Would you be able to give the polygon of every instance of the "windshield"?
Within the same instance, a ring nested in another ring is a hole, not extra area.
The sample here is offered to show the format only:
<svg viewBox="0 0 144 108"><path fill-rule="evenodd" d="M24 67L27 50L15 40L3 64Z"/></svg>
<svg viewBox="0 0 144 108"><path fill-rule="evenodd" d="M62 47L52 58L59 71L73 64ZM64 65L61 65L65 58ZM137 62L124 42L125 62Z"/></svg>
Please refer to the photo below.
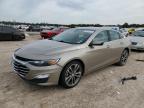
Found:
<svg viewBox="0 0 144 108"><path fill-rule="evenodd" d="M134 32L133 35L139 37L144 37L144 31L136 31L138 32Z"/></svg>
<svg viewBox="0 0 144 108"><path fill-rule="evenodd" d="M66 43L75 44L81 44L85 42L86 40L87 42L87 40L94 32L94 30L79 29L72 29L68 30L56 36L51 38L51 40L62 42Z"/></svg>

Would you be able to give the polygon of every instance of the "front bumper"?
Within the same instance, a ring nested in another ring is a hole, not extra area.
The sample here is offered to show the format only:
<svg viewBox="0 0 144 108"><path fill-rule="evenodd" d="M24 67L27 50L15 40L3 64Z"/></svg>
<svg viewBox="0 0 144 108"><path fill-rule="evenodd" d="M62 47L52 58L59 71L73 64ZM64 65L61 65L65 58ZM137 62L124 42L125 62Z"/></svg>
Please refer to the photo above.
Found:
<svg viewBox="0 0 144 108"><path fill-rule="evenodd" d="M144 45L131 45L131 49L134 50L144 50Z"/></svg>
<svg viewBox="0 0 144 108"><path fill-rule="evenodd" d="M60 73L62 71L62 67L58 65L49 66L41 67L37 67L32 65L27 62L16 59L13 55L12 60L12 66L15 73L17 74L23 79L31 83L33 83L37 85L41 85L45 86L50 85L54 85L58 84Z"/></svg>

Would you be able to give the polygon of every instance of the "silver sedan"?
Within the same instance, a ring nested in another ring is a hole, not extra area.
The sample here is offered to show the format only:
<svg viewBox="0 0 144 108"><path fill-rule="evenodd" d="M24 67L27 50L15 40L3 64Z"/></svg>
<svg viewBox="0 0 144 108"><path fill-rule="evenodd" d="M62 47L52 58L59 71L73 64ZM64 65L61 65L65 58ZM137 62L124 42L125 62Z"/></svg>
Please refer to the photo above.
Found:
<svg viewBox="0 0 144 108"><path fill-rule="evenodd" d="M12 60L13 68L16 74L17 74L23 79L32 83L45 86L46 85L51 85L58 84L66 88L71 88L77 85L82 77L84 75L94 71L112 64L117 64L121 66L125 65L127 61L128 57L130 53L130 41L126 38L125 38L118 32L114 30L106 29L102 28L86 27L84 28L76 28L68 30L50 39L38 41L31 44L25 46L16 50L13 56Z"/></svg>

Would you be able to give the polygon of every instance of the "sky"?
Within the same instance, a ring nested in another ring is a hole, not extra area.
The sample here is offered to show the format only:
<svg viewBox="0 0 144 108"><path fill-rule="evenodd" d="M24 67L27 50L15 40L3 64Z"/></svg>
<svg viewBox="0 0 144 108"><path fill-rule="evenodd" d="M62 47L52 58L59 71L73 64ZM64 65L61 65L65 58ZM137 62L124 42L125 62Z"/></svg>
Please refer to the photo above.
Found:
<svg viewBox="0 0 144 108"><path fill-rule="evenodd" d="M113 24L122 24L126 22L131 23L133 23L144 24L144 0L0 0L0 21L16 21L23 22L42 23L40 22L59 24L108 24L106 25Z"/></svg>

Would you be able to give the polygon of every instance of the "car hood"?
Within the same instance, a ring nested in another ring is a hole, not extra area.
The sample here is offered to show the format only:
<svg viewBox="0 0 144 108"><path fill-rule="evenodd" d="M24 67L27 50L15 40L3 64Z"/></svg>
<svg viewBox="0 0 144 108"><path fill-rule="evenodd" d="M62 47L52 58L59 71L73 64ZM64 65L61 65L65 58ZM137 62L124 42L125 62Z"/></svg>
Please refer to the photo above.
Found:
<svg viewBox="0 0 144 108"><path fill-rule="evenodd" d="M130 39L131 42L144 42L144 37L141 37L131 36Z"/></svg>
<svg viewBox="0 0 144 108"><path fill-rule="evenodd" d="M60 55L69 51L75 50L79 47L76 47L79 45L73 45L65 43L55 41L49 40L41 40L25 46L16 51L15 51L14 55L29 59L37 60L41 60L50 59L53 57L55 57L60 56Z"/></svg>

